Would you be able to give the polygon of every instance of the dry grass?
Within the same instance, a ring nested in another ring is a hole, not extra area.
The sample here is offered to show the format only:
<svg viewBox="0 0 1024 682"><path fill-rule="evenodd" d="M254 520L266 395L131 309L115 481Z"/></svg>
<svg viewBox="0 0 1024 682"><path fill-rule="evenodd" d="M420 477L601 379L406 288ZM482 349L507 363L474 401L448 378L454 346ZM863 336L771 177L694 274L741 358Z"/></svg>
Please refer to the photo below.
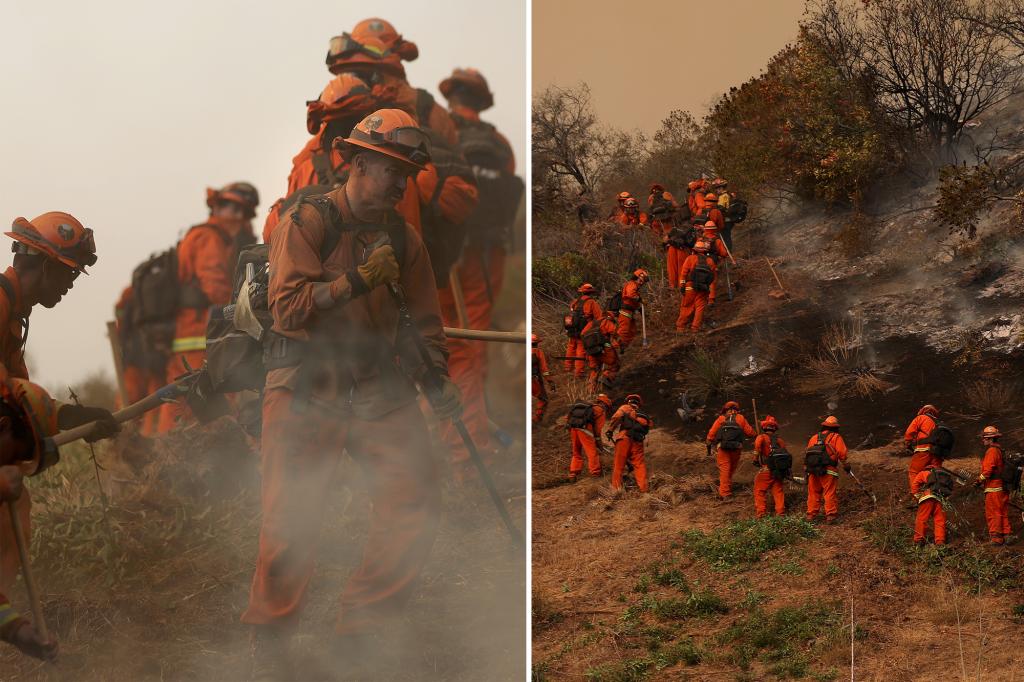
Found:
<svg viewBox="0 0 1024 682"><path fill-rule="evenodd" d="M866 398L887 390L894 385L883 379L879 370L873 366L864 343L863 323L860 319L847 322L830 324L824 332L814 355L804 360L805 371L793 384L800 393L861 397Z"/></svg>

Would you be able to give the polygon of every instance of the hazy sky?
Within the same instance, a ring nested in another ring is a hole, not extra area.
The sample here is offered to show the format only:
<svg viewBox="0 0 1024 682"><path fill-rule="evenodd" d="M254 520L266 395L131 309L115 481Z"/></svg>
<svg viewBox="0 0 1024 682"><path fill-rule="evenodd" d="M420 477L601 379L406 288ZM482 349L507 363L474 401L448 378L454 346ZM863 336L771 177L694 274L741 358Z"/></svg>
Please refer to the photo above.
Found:
<svg viewBox="0 0 1024 682"><path fill-rule="evenodd" d="M533 2L533 90L536 94L549 85L573 86L582 80L590 85L596 114L604 122L626 130L638 129L651 134L671 109L687 109L699 119L717 96L757 74L777 51L797 36L797 23L803 12L804 0L729 0L715 3L702 0L540 0Z"/></svg>
<svg viewBox="0 0 1024 682"><path fill-rule="evenodd" d="M472 0L346 2L319 0L260 2L221 0L48 2L5 0L0 5L3 104L0 108L0 221L5 231L15 216L33 217L48 210L67 210L95 230L100 261L56 309L34 311L28 348L36 382L62 387L99 368L113 368L104 325L133 268L151 253L171 246L183 229L206 218L205 188L243 179L256 184L262 199L255 225L259 234L268 207L285 190L291 159L306 142L305 101L316 98L330 77L324 62L329 38L372 16L384 17L421 50L419 59L405 65L411 84L431 90L443 105L436 85L456 66L476 66L489 79L497 104L485 114L513 143L521 168L525 168L526 121L525 4L517 0L483 3ZM6 238L2 238L0 267L12 262Z"/></svg>

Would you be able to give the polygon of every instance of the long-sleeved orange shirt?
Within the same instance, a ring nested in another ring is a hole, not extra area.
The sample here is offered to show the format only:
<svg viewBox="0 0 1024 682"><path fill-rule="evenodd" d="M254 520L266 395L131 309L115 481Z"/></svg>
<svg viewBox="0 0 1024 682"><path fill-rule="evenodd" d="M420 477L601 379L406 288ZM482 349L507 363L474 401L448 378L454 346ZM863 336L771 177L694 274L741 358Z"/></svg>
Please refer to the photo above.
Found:
<svg viewBox="0 0 1024 682"><path fill-rule="evenodd" d="M680 272L679 283L681 286L685 286L685 290L692 290L692 274L698 263L698 258L703 258L706 264L710 267L713 274L717 277L717 266L712 258L706 255L701 256L699 253L691 253L684 261Z"/></svg>
<svg viewBox="0 0 1024 682"><path fill-rule="evenodd" d="M545 377L550 375L550 371L546 355L543 350L538 347L534 347L532 350L532 359L535 370L540 376Z"/></svg>
<svg viewBox="0 0 1024 682"><path fill-rule="evenodd" d="M930 445L925 443L920 445L920 442L928 438L936 426L936 422L934 418L927 414L919 414L911 422L905 432L904 437L904 442L906 446L914 446L915 451L930 451Z"/></svg>
<svg viewBox="0 0 1024 682"><path fill-rule="evenodd" d="M229 227L212 216L207 222L191 228L178 245L178 280L181 286L195 287L205 295L206 303L203 307L182 307L177 311L174 343L172 348L173 352L187 352L205 349L206 329L209 316L209 306L227 305L231 299L233 273L228 271L234 259L236 246L234 237L241 225Z"/></svg>
<svg viewBox="0 0 1024 682"><path fill-rule="evenodd" d="M622 425L623 418L627 416L632 419L646 424L649 428L653 426L653 421L648 417L640 416L638 409L629 403L625 403L614 413L608 424L608 429L614 432L613 440L616 441L629 437Z"/></svg>
<svg viewBox="0 0 1024 682"><path fill-rule="evenodd" d="M988 447L982 459L981 466L981 475L984 480L984 492L994 492L1003 490L1003 483L1001 476L1004 464L1003 453L1001 447L995 445Z"/></svg>
<svg viewBox="0 0 1024 682"><path fill-rule="evenodd" d="M720 414L713 424L707 435L707 443L716 443L719 431L728 418L726 414ZM735 416L735 420L747 437L754 437L756 432L742 414L738 413Z"/></svg>
<svg viewBox="0 0 1024 682"><path fill-rule="evenodd" d="M723 230L725 225L724 213L716 207L711 207L710 210L706 211L706 218L715 224L719 230Z"/></svg>
<svg viewBox="0 0 1024 682"><path fill-rule="evenodd" d="M591 331L596 323L600 332L605 338L605 348L611 348L617 351L620 347L619 337L617 331L617 321L613 318L609 316L603 316L587 323L581 333L581 337Z"/></svg>
<svg viewBox="0 0 1024 682"><path fill-rule="evenodd" d="M834 460L841 463L847 461L848 450L847 446L839 433L834 431L824 431L824 439L827 451L830 457ZM816 444L819 436L816 434L809 439L807 447L809 448ZM829 467L829 471L836 471L835 467Z"/></svg>
<svg viewBox="0 0 1024 682"><path fill-rule="evenodd" d="M295 340L313 342L319 362L316 395L327 400L350 398L353 410L361 417L373 418L387 413L415 399L415 390L394 362L399 316L398 307L387 288L382 286L347 302L340 302L328 310L320 310L314 302L314 284L334 281L360 264L357 260L363 249L381 238L380 226L361 223L353 216L343 186L325 195L335 204L346 227L333 251L321 262L320 251L327 231L319 212L310 205L301 206L298 223L290 212L279 226L270 247L270 277L269 293L275 333ZM436 367L446 372L447 350L433 276L426 251L417 232L394 213L387 224L405 231L404 256L400 263L400 286L404 290L411 318L426 343ZM285 367L268 372L267 389L282 386L294 389L299 381L299 367Z"/></svg>
<svg viewBox="0 0 1024 682"><path fill-rule="evenodd" d="M754 443L754 454L753 463L767 470L767 461L772 449L771 443L770 434L766 433L762 433L756 436ZM777 442L781 448L786 448L786 442L780 437L776 436Z"/></svg>
<svg viewBox="0 0 1024 682"><path fill-rule="evenodd" d="M923 502L929 499L940 500L930 489L926 489L928 479L935 467L930 465L918 472L911 483L911 493L916 497L919 503ZM926 490L922 493L923 487Z"/></svg>
<svg viewBox="0 0 1024 682"><path fill-rule="evenodd" d="M14 294L13 301L8 295L6 289L0 288L0 346L0 361L12 378L30 379L24 356L24 348L28 319L31 309L23 310L24 306L21 291L21 284L17 274L13 267L9 267L2 275L10 284Z"/></svg>
<svg viewBox="0 0 1024 682"><path fill-rule="evenodd" d="M623 287L621 296L622 298L622 309L629 311L634 311L639 309L642 303L642 298L640 294L640 285L637 279L631 279L626 281Z"/></svg>
<svg viewBox="0 0 1024 682"><path fill-rule="evenodd" d="M599 303L593 298L587 294L583 294L570 303L570 310L575 310L578 306L582 305L582 312L584 319L584 328L593 320L598 320L602 317L602 313Z"/></svg>

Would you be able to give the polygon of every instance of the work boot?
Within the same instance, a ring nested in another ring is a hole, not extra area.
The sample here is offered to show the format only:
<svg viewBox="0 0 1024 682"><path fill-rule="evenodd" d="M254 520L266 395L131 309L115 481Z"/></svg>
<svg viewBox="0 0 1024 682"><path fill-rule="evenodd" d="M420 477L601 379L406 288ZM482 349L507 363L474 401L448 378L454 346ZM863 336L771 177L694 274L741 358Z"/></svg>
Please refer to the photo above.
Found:
<svg viewBox="0 0 1024 682"><path fill-rule="evenodd" d="M249 678L250 682L281 682L290 679L290 674L288 656L288 644L289 636L282 627L271 625L254 625L251 630L250 641L251 664Z"/></svg>
<svg viewBox="0 0 1024 682"><path fill-rule="evenodd" d="M568 482L571 483L576 483L578 480L579 476L575 473L571 473L568 478Z"/></svg>

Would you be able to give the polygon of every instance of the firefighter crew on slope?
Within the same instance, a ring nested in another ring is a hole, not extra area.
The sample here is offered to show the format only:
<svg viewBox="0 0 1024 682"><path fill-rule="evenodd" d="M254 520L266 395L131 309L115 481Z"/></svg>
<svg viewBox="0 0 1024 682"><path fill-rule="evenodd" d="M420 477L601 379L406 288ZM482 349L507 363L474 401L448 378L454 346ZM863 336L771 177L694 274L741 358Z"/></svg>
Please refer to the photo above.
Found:
<svg viewBox="0 0 1024 682"><path fill-rule="evenodd" d="M334 141L351 163L349 181L329 193L298 203L275 230L270 252L270 302L274 322L263 408L262 465L262 524L249 604L241 620L253 626L253 678L288 679L287 644L299 615L315 564L317 539L331 479L344 448L362 467L372 506L361 565L351 574L340 599L335 651L349 653L348 666L375 639L389 634L401 615L430 553L439 524L441 497L427 429L413 385L433 369L425 364L414 343L399 332L399 307L389 287L397 284L405 291L410 315L426 346L433 366L445 376L433 410L442 421L460 414L460 392L447 376L447 352L433 274L421 237L393 210L404 193L408 180L430 160L428 138L407 112L384 108L362 119L347 138Z"/></svg>

